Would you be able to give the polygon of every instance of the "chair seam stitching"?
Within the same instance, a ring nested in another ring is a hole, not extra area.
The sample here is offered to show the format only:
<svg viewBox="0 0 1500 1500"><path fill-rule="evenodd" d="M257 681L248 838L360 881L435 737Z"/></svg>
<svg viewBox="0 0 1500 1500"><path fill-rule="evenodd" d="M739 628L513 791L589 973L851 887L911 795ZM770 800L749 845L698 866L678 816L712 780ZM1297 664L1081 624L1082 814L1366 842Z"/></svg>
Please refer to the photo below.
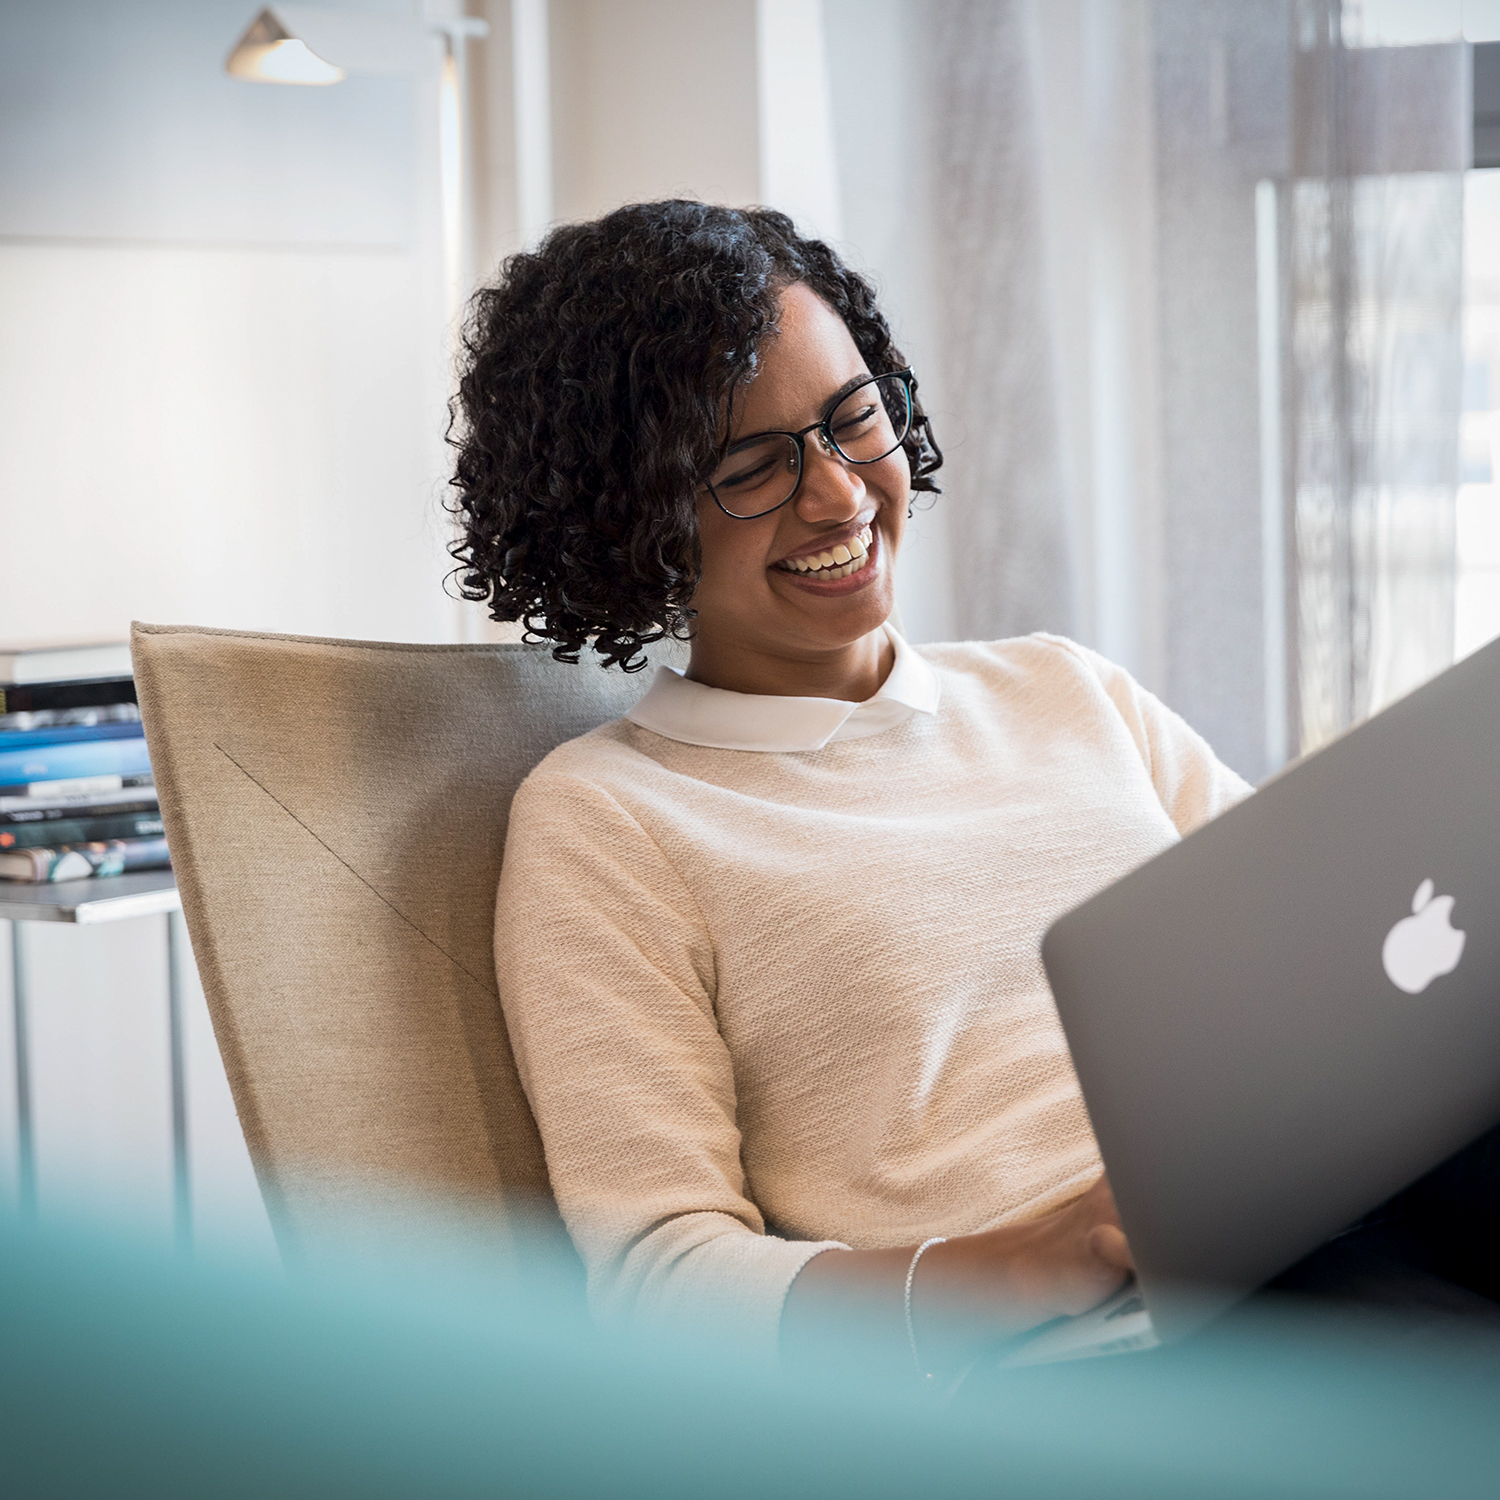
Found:
<svg viewBox="0 0 1500 1500"><path fill-rule="evenodd" d="M407 916L367 880L345 859L325 841L226 750L216 742L212 742L214 748L227 759L250 781L291 818L383 904L413 931L486 992L492 995L498 994L496 989L477 977L460 961Z"/></svg>

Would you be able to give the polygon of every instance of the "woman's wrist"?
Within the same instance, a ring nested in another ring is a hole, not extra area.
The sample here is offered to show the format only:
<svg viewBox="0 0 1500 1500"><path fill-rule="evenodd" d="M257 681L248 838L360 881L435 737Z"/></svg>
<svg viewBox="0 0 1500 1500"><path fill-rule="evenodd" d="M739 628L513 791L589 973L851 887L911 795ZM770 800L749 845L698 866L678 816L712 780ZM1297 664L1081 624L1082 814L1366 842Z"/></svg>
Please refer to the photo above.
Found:
<svg viewBox="0 0 1500 1500"><path fill-rule="evenodd" d="M1014 1278L1005 1274L1006 1251L1029 1237L1027 1225L980 1234L933 1240L891 1250L869 1251L829 1250L809 1259L793 1282L782 1311L781 1342L783 1357L791 1366L815 1365L852 1349L861 1359L872 1354L899 1377L921 1365L923 1374L944 1375L964 1363L987 1344L1031 1326L1022 1310L1006 1305Z"/></svg>
<svg viewBox="0 0 1500 1500"><path fill-rule="evenodd" d="M1126 1271L1095 1259L1070 1207L1041 1218L951 1239L928 1250L922 1257L912 1286L912 1319L923 1361L937 1366L962 1364L988 1345L1019 1336L1055 1318L1078 1314L1106 1298L1122 1281Z"/></svg>
<svg viewBox="0 0 1500 1500"><path fill-rule="evenodd" d="M946 1243L946 1237L936 1236L923 1241L916 1249L909 1264L904 1287L903 1305L905 1324L914 1369L920 1379L931 1379L931 1373L923 1362L917 1341L913 1305L913 1293L916 1274L924 1254L930 1249Z"/></svg>
<svg viewBox="0 0 1500 1500"><path fill-rule="evenodd" d="M1026 1279L1015 1275L1014 1258L1023 1248L1025 1225L951 1238L935 1244L920 1257L912 1284L911 1321L926 1373L944 1371L966 1362L987 1345L1017 1334L1048 1318L1049 1314L1034 1315L1029 1301L1016 1298L1017 1283Z"/></svg>
<svg viewBox="0 0 1500 1500"><path fill-rule="evenodd" d="M1079 1313L1107 1298L1123 1281L1130 1261L1106 1185L1101 1181L1075 1202L1037 1219L947 1239L936 1238L890 1251L827 1251L809 1260L789 1290L782 1321L782 1349L789 1359L818 1358L839 1343L878 1354L889 1365L942 1374L962 1365L989 1344L1020 1335L1056 1317ZM1096 1230L1108 1226L1120 1245L1099 1251Z"/></svg>
<svg viewBox="0 0 1500 1500"><path fill-rule="evenodd" d="M902 1308L904 1280L914 1247L865 1251L830 1249L808 1259L790 1286L782 1311L780 1341L783 1360L793 1366L816 1365L841 1358L841 1351L856 1350L861 1357L873 1353L879 1362L895 1368L909 1360Z"/></svg>

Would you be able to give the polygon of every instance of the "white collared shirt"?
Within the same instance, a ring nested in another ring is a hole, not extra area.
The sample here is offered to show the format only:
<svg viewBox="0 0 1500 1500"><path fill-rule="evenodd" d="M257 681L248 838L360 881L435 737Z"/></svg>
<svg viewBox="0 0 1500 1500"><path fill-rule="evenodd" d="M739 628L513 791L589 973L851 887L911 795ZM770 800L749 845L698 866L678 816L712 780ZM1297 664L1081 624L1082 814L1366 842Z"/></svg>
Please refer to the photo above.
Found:
<svg viewBox="0 0 1500 1500"><path fill-rule="evenodd" d="M711 687L687 678L674 668L660 667L649 690L624 717L645 729L682 743L721 749L783 753L816 750L832 742L873 736L904 722L915 713L936 714L940 682L934 669L888 624L883 627L895 650L894 663L884 683L871 698L860 703L826 698L747 694Z"/></svg>

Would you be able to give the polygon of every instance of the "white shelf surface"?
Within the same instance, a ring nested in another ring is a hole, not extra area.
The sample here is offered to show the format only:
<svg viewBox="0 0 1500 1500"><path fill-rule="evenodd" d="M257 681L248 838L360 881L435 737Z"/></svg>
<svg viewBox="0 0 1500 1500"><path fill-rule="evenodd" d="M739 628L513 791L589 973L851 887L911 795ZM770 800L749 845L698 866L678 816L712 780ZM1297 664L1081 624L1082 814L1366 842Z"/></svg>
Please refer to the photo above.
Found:
<svg viewBox="0 0 1500 1500"><path fill-rule="evenodd" d="M0 919L93 924L178 910L180 903L174 875L169 869L53 883L29 883L0 881Z"/></svg>

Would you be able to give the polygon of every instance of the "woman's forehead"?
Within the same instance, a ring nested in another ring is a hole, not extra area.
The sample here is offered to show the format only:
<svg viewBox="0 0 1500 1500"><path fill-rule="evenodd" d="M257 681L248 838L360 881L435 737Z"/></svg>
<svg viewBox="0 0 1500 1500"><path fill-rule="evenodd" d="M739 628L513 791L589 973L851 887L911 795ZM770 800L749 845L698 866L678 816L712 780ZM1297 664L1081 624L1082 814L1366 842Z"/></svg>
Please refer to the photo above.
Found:
<svg viewBox="0 0 1500 1500"><path fill-rule="evenodd" d="M819 418L830 396L853 376L865 372L865 363L842 318L805 284L795 282L781 294L778 329L762 348L758 373L736 400L735 436L770 429L798 429Z"/></svg>

